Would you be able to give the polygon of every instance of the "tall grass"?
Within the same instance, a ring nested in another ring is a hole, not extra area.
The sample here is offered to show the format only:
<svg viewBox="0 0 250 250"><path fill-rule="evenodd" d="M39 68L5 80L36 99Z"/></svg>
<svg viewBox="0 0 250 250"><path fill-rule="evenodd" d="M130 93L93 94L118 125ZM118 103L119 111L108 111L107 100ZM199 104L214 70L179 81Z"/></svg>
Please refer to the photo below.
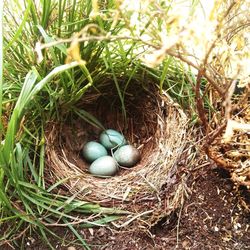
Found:
<svg viewBox="0 0 250 250"><path fill-rule="evenodd" d="M140 83L143 74L157 83L160 91L166 91L182 105L187 107L193 103L193 92L192 85L188 84L185 76L186 72L181 63L170 57L163 62L162 66L154 70L148 68L139 61L137 50L141 45L130 40L109 42L105 41L96 41L84 42L79 45L82 59L86 61L85 65L75 61L65 65L69 43L61 43L42 51L44 60L38 64L34 49L36 42L49 43L59 39L71 37L75 32L79 32L89 24L95 24L103 31L116 35L127 23L119 19L115 25L111 14L115 11L115 1L107 1L100 6L100 14L106 14L106 19L99 16L92 20L88 19L93 10L91 0L70 1L62 0L57 1L45 0L35 1L29 0L16 2L25 8L19 14L23 17L18 20L5 1L4 21L7 35L3 36L0 29L2 44L0 40L0 113L3 113L1 124L1 130L2 142L0 146L0 224L3 231L0 237L0 242L13 241L13 245L22 242L26 234L34 230L38 231L50 247L53 248L47 237L48 233L54 234L49 228L54 225L68 227L85 249L89 248L77 230L75 224L87 227L92 226L101 226L114 220L127 211L120 211L115 208L107 208L79 200L74 196L58 194L58 188L66 179L54 184L46 183L45 172L46 164L44 131L47 123L52 120L65 120L73 112L84 119L101 126L94 118L76 105L89 88L98 88L108 80L114 82L124 115L126 117L125 100L126 90L134 78ZM95 219L87 219L89 214L99 214ZM92 28L91 33L100 32ZM72 213L78 213L78 218L74 217ZM5 77L3 82L2 73L3 68ZM3 60L3 54L4 50L4 67L2 66ZM121 84L120 78L124 79Z"/></svg>
<svg viewBox="0 0 250 250"><path fill-rule="evenodd" d="M91 10L91 1L84 1L78 2L74 1L72 6L68 1L61 1L57 7L50 1L41 1L42 9L42 15L39 14L34 2L30 0L27 4L22 20L14 20L14 23L20 23L18 30L11 26L4 40L5 64L6 77L4 83L0 85L3 90L3 101L1 101L4 115L9 121L4 128L0 154L0 198L1 216L0 221L3 231L0 239L1 243L21 238L26 234L19 234L18 238L15 233L36 228L51 247L46 232L52 233L47 225L57 225L58 221L73 232L86 249L89 248L82 237L78 234L72 221L77 220L70 213L75 212L82 214L90 214L95 213L100 215L97 220L89 220L87 215L76 224L99 225L118 218L107 214L120 214L121 212L116 209L103 208L96 204L80 201L73 196L65 196L57 194L56 189L63 181L48 187L45 182L44 174L45 160L44 128L48 120L61 119L63 112L67 113L93 83L92 75L96 75L94 80L98 79L98 74L89 73L88 67L95 71L99 66L99 57L103 48L94 43L82 47L82 52L88 64L80 66L76 61L64 66L66 51L66 44L49 49L44 55L44 60L40 65L36 63L36 58L34 54L34 43L40 39L47 43L53 41L53 37L47 33L63 36L71 36L73 31L78 31L88 22L87 18L82 23L78 22L80 14L85 12L88 17ZM58 11L59 18L49 24L55 6ZM13 17L5 16L6 24ZM18 221L18 227L14 226Z"/></svg>

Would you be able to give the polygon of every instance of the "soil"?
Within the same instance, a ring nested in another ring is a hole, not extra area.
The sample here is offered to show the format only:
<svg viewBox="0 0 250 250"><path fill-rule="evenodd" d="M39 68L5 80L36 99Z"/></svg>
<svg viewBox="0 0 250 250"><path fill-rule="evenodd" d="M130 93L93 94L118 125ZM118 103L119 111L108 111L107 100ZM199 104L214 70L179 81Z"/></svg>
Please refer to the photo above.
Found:
<svg viewBox="0 0 250 250"><path fill-rule="evenodd" d="M91 249L96 250L124 250L177 249L198 249L229 250L236 249L241 250L250 249L250 214L248 208L250 204L250 193L242 188L237 187L231 182L227 173L223 170L211 166L199 170L193 173L189 181L189 186L192 192L182 208L174 213L169 217L162 220L147 233L115 232L107 228L85 229L77 230L85 238ZM68 231L63 228L55 228L54 231L61 239L49 238L50 243L57 249L68 250L84 249L79 242L77 243L75 237ZM24 248L28 250L34 249L41 250L50 248L35 235L34 237L27 237ZM0 249L13 249L6 245Z"/></svg>

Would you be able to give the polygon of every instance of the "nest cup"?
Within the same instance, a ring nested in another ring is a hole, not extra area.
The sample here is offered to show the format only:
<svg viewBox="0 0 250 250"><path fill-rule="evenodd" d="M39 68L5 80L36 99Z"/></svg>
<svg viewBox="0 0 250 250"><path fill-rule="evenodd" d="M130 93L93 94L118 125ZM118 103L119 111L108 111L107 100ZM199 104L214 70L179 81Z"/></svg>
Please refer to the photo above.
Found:
<svg viewBox="0 0 250 250"><path fill-rule="evenodd" d="M141 161L134 167L127 169L120 169L119 173L109 178L100 178L92 176L88 171L89 164L83 159L81 150L87 141L98 139L102 129L94 126L80 117L71 116L66 122L50 122L46 130L46 139L47 145L46 150L47 160L48 178L54 182L61 181L63 190L74 195L81 200L97 203L103 206L127 211L123 217L115 224L117 227L130 226L136 229L148 228L155 224L163 217L167 215L180 206L183 187L181 179L177 177L177 165L186 143L186 135L187 117L179 107L165 94L160 95L156 89L145 90L141 87L126 92L125 100L126 120L122 111L120 101L115 89L108 85L101 94L92 91L86 94L78 106L99 120L105 128L115 129L123 133L128 142L139 149L141 156Z"/></svg>

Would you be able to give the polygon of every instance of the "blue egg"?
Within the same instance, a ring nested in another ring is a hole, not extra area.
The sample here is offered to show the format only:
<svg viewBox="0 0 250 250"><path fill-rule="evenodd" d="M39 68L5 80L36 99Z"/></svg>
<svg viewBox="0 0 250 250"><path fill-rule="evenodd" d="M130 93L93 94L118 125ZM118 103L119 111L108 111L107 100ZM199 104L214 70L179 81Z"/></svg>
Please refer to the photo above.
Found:
<svg viewBox="0 0 250 250"><path fill-rule="evenodd" d="M90 165L89 170L90 173L96 176L105 177L113 176L118 170L118 165L114 158L110 156L102 156L96 160Z"/></svg>
<svg viewBox="0 0 250 250"><path fill-rule="evenodd" d="M100 141L101 143L105 148L110 149L127 144L126 140L122 134L117 131L112 129L108 129L108 130L103 131L100 136Z"/></svg>
<svg viewBox="0 0 250 250"><path fill-rule="evenodd" d="M82 150L84 158L89 162L92 162L101 157L104 156L108 155L108 153L106 149L103 145L99 143L94 141L90 141L84 145L83 150Z"/></svg>
<svg viewBox="0 0 250 250"><path fill-rule="evenodd" d="M131 145L126 145L116 149L118 150L114 153L114 157L118 163L122 166L127 167L131 167L135 165L140 159L141 158L140 155L139 150L134 147Z"/></svg>

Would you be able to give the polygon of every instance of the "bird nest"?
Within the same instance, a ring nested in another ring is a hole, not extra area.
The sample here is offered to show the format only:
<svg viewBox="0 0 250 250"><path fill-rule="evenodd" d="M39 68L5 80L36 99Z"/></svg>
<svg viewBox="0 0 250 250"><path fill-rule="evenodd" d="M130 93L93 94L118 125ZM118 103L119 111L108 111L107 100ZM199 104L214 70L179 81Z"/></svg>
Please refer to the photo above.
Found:
<svg viewBox="0 0 250 250"><path fill-rule="evenodd" d="M115 90L109 87L110 91L100 94L91 92L85 95L84 99L78 104L85 112L84 119L79 117L72 117L65 122L51 122L48 126L46 132L46 139L47 145L46 149L48 173L48 179L53 182L60 181L64 190L70 193L79 199L93 203L97 203L105 207L126 211L126 215L115 225L119 227L131 225L135 228L148 228L180 206L183 196L184 185L181 177L177 175L178 163L186 143L187 117L179 107L165 94L160 95L155 89L150 91L139 89L127 93L125 98L126 120L123 115L118 95L114 94ZM82 157L81 151L86 141L97 140L102 130L93 125L93 117L97 118L105 128L115 129L123 133L126 139L140 151L141 161L135 166L129 169L120 169L118 174L110 178L100 178L92 176L88 171L89 164ZM86 117L91 120L92 122L86 122Z"/></svg>

